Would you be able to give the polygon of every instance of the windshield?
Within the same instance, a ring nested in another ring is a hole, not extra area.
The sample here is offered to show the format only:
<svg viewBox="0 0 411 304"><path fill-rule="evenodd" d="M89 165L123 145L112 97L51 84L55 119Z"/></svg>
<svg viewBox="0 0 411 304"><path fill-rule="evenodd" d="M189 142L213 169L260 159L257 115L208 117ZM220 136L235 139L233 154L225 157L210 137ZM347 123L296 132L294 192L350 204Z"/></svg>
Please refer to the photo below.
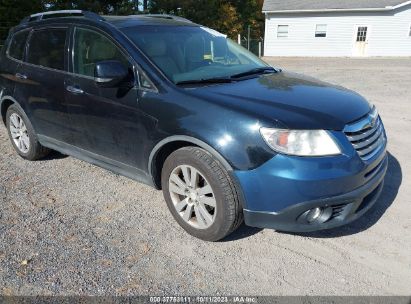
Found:
<svg viewBox="0 0 411 304"><path fill-rule="evenodd" d="M139 26L137 27L127 28L123 29L124 33L154 62L170 80L176 83L216 78L226 78L255 69L264 68L269 66L250 52L245 49L222 34L205 27L191 26Z"/></svg>

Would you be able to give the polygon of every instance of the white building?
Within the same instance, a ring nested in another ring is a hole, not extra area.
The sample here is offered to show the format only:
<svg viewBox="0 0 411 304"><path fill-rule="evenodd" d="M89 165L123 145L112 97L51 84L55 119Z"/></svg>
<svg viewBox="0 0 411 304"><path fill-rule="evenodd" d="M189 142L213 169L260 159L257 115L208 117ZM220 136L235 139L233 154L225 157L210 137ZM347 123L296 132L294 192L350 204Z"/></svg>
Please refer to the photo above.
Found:
<svg viewBox="0 0 411 304"><path fill-rule="evenodd" d="M411 1L391 0L294 0L290 1L278 0L264 0L263 11L266 15L264 56L402 56L411 56Z"/></svg>

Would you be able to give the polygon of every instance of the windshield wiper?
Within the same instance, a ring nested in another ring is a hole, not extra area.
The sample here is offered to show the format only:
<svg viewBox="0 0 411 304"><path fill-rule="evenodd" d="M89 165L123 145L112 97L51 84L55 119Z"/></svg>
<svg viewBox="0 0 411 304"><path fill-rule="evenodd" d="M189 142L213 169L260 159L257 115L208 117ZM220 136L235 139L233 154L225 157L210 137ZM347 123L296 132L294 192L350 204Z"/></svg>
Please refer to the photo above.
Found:
<svg viewBox="0 0 411 304"><path fill-rule="evenodd" d="M205 78L207 79L202 79L186 80L177 82L176 85L189 84L200 84L219 83L228 83L233 82L233 79L229 78Z"/></svg>
<svg viewBox="0 0 411 304"><path fill-rule="evenodd" d="M281 71L276 69L272 67L258 67L260 68L255 68L251 70L233 75L229 77L221 77L211 78L199 79L187 80L176 82L176 85L193 84L199 84L220 83L229 83L235 81L236 81L237 78L241 78L247 76L258 74L269 73L277 73Z"/></svg>
<svg viewBox="0 0 411 304"><path fill-rule="evenodd" d="M230 78L239 78L252 75L259 74L267 73L267 72L271 73L275 73L279 72L278 70L272 67L258 67L260 68L255 68L248 71L232 75Z"/></svg>

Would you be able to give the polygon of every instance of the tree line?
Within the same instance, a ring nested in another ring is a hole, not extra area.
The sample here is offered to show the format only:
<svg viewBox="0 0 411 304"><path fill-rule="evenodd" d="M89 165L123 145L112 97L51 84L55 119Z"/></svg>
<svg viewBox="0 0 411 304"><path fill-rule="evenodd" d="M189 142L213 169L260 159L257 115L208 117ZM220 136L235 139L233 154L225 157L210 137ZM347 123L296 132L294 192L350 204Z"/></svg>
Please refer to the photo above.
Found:
<svg viewBox="0 0 411 304"><path fill-rule="evenodd" d="M147 6L147 10L151 13L162 13L178 15L182 16L195 22L217 30L227 35L232 38L236 38L238 34L246 35L248 26L252 29L251 35L255 38L263 37L264 17L262 10L263 0L150 0Z"/></svg>
<svg viewBox="0 0 411 304"><path fill-rule="evenodd" d="M159 14L172 14L187 18L197 23L210 27L228 35L230 37L235 39L238 34L247 35L248 25L252 29L251 34L253 38L263 37L264 17L261 11L264 0L145 0L141 1L137 0L76 0L72 1L62 0L0 0L0 40L4 40L9 28L17 24L25 17L33 13L50 10L71 9L79 9L91 11L101 14L124 15L148 13Z"/></svg>

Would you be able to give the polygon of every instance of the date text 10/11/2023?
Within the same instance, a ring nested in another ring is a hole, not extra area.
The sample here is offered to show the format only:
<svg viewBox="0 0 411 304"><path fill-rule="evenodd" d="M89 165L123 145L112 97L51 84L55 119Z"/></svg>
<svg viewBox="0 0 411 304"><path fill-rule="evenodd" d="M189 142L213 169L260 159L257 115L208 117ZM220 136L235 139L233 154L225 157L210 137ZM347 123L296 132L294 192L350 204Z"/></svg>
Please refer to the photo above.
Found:
<svg viewBox="0 0 411 304"><path fill-rule="evenodd" d="M197 296L193 297L187 296L163 296L159 297L153 296L155 297L150 297L150 303L258 303L257 298L255 297L233 296L229 297L221 296Z"/></svg>

